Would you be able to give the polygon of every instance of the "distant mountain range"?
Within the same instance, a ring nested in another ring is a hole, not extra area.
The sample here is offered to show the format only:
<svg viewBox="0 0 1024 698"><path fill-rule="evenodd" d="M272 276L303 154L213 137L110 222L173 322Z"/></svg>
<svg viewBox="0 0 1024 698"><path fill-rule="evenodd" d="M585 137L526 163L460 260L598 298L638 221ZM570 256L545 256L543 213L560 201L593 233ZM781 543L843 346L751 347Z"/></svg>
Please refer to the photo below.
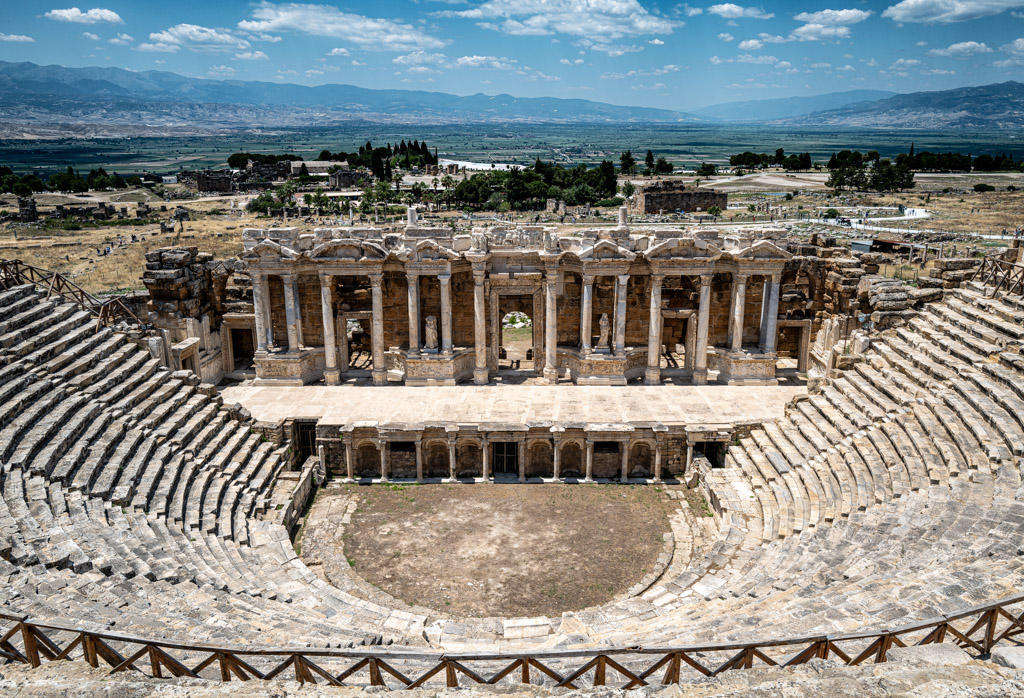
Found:
<svg viewBox="0 0 1024 698"><path fill-rule="evenodd" d="M872 128L909 128L932 129L965 128L1009 130L1024 128L1024 84L1014 81L986 85L958 88L949 90L901 94L875 101L858 102L832 109L779 119L776 123L797 126L834 126Z"/></svg>
<svg viewBox="0 0 1024 698"><path fill-rule="evenodd" d="M164 71L134 72L116 68L72 68L0 61L0 137L202 134L318 126L325 127L365 122L407 124L508 123L567 124L705 124L744 122L786 127L935 128L1019 129L1024 125L1024 84L1013 82L941 91L900 94L874 90L858 90L811 96L737 102L709 106L691 113L656 108L613 105L589 100L546 97L534 98L478 94L466 96L416 90L370 89L341 84L307 86L256 81L196 79Z"/></svg>
<svg viewBox="0 0 1024 698"><path fill-rule="evenodd" d="M739 122L756 121L762 122L799 116L821 111L837 109L854 103L885 99L898 93L876 90L853 90L810 96L804 96L731 102L713 105L695 110L694 114L712 119L729 122Z"/></svg>

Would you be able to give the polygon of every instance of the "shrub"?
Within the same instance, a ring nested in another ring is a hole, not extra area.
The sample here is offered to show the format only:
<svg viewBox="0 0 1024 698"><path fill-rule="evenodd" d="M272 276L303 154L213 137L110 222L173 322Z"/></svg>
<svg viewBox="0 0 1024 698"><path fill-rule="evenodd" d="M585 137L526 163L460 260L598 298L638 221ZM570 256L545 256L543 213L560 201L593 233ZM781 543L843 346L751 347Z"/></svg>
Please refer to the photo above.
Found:
<svg viewBox="0 0 1024 698"><path fill-rule="evenodd" d="M975 192L982 193L995 191L995 186L985 183L979 183L975 184L973 188Z"/></svg>
<svg viewBox="0 0 1024 698"><path fill-rule="evenodd" d="M622 205L625 200L621 197L613 197L615 198L604 199L598 200L595 204L595 206L600 207L618 207Z"/></svg>

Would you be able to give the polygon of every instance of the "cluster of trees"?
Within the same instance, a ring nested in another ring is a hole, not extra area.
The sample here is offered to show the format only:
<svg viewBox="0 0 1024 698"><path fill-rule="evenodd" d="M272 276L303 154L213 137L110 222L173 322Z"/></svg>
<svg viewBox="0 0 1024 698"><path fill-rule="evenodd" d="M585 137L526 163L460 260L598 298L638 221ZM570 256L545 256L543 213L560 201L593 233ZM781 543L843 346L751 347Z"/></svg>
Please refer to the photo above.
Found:
<svg viewBox="0 0 1024 698"><path fill-rule="evenodd" d="M850 157L833 167L826 185L835 189L865 190L869 189L881 192L891 192L912 189L915 184L913 171L903 163L894 163L888 159L870 160ZM873 166L869 172L866 164L873 161Z"/></svg>
<svg viewBox="0 0 1024 698"><path fill-rule="evenodd" d="M1012 155L1002 154L996 156L985 154L973 158L968 154L945 152L916 151L912 143L909 152L898 154L893 162L898 166L917 171L940 172L971 172L1019 171L1024 167L1024 162L1015 161ZM833 154L827 166L830 171L853 164L879 162L881 158L878 151L871 150L864 154L857 151L844 150Z"/></svg>
<svg viewBox="0 0 1024 698"><path fill-rule="evenodd" d="M657 174L671 174L674 170L673 166L663 157L655 157L654 153L648 148L644 160L644 167L642 174L649 176ZM627 150L620 154L620 168L622 173L627 175L641 173L640 169L638 164L631 150Z"/></svg>
<svg viewBox="0 0 1024 698"><path fill-rule="evenodd" d="M90 190L125 189L131 186L141 186L141 179L137 176L122 177L119 173L107 173L104 168L92 169L84 179L73 167L68 166L66 170L48 175L45 181L37 175L31 174L20 176L14 173L10 167L0 165L0 193L12 193L18 196L28 196L35 192L54 191L79 193Z"/></svg>
<svg viewBox="0 0 1024 698"><path fill-rule="evenodd" d="M350 153L342 151L332 152L326 149L320 152L317 161L347 161L352 169L362 167L369 169L377 179L391 180L395 167L407 169L437 164L437 158L425 141L414 140L407 143L404 139L393 146L389 143L382 147L374 147L370 141L359 147L358 151Z"/></svg>
<svg viewBox="0 0 1024 698"><path fill-rule="evenodd" d="M232 154L228 157L227 162L228 166L233 169L244 169L250 160L262 164L275 164L281 162L302 161L304 157L294 154L269 154L241 152Z"/></svg>
<svg viewBox="0 0 1024 698"><path fill-rule="evenodd" d="M773 155L766 153L756 153L748 151L731 156L729 161L731 166L752 169L766 168L773 166L781 166L787 171L812 169L813 163L809 153L786 155L783 148L778 148Z"/></svg>

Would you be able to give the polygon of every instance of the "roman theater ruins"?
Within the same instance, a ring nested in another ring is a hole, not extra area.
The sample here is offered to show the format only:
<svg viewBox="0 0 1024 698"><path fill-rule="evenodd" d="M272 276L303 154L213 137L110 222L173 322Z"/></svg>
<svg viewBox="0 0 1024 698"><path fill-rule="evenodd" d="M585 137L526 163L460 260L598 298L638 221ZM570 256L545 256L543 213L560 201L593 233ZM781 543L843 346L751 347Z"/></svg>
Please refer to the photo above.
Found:
<svg viewBox="0 0 1024 698"><path fill-rule="evenodd" d="M467 232L424 226L412 211L405 226L249 229L240 256L222 261L189 246L147 253L145 306L91 297L66 278L8 260L0 271L0 658L34 667L70 659L158 685L169 678L254 679L397 688L504 685L641 687L775 664L883 662L904 645L950 644L975 657L988 657L1024 631L1021 542L1024 433L1024 269L1017 247L983 259L935 259L913 287L879 274L880 255L853 253L822 232L801 240L775 228L630 227L623 211L618 225L587 230L487 224Z"/></svg>

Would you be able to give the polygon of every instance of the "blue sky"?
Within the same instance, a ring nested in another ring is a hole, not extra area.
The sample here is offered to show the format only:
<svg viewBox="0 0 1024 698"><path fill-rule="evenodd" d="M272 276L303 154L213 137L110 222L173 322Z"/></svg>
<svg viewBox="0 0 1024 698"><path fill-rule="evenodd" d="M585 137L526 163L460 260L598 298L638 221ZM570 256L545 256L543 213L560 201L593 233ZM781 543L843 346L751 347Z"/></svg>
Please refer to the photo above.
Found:
<svg viewBox="0 0 1024 698"><path fill-rule="evenodd" d="M644 0L420 0L416 2L292 3L177 0L172 2L98 0L103 4L72 6L37 0L0 0L0 60L83 66L114 66L138 71L160 69L197 77L307 84L346 83L373 88L423 89L466 94L476 93L571 97L684 110L720 102L871 88L906 92L1024 79L1024 0L911 0L825 4L801 2L690 4Z"/></svg>

